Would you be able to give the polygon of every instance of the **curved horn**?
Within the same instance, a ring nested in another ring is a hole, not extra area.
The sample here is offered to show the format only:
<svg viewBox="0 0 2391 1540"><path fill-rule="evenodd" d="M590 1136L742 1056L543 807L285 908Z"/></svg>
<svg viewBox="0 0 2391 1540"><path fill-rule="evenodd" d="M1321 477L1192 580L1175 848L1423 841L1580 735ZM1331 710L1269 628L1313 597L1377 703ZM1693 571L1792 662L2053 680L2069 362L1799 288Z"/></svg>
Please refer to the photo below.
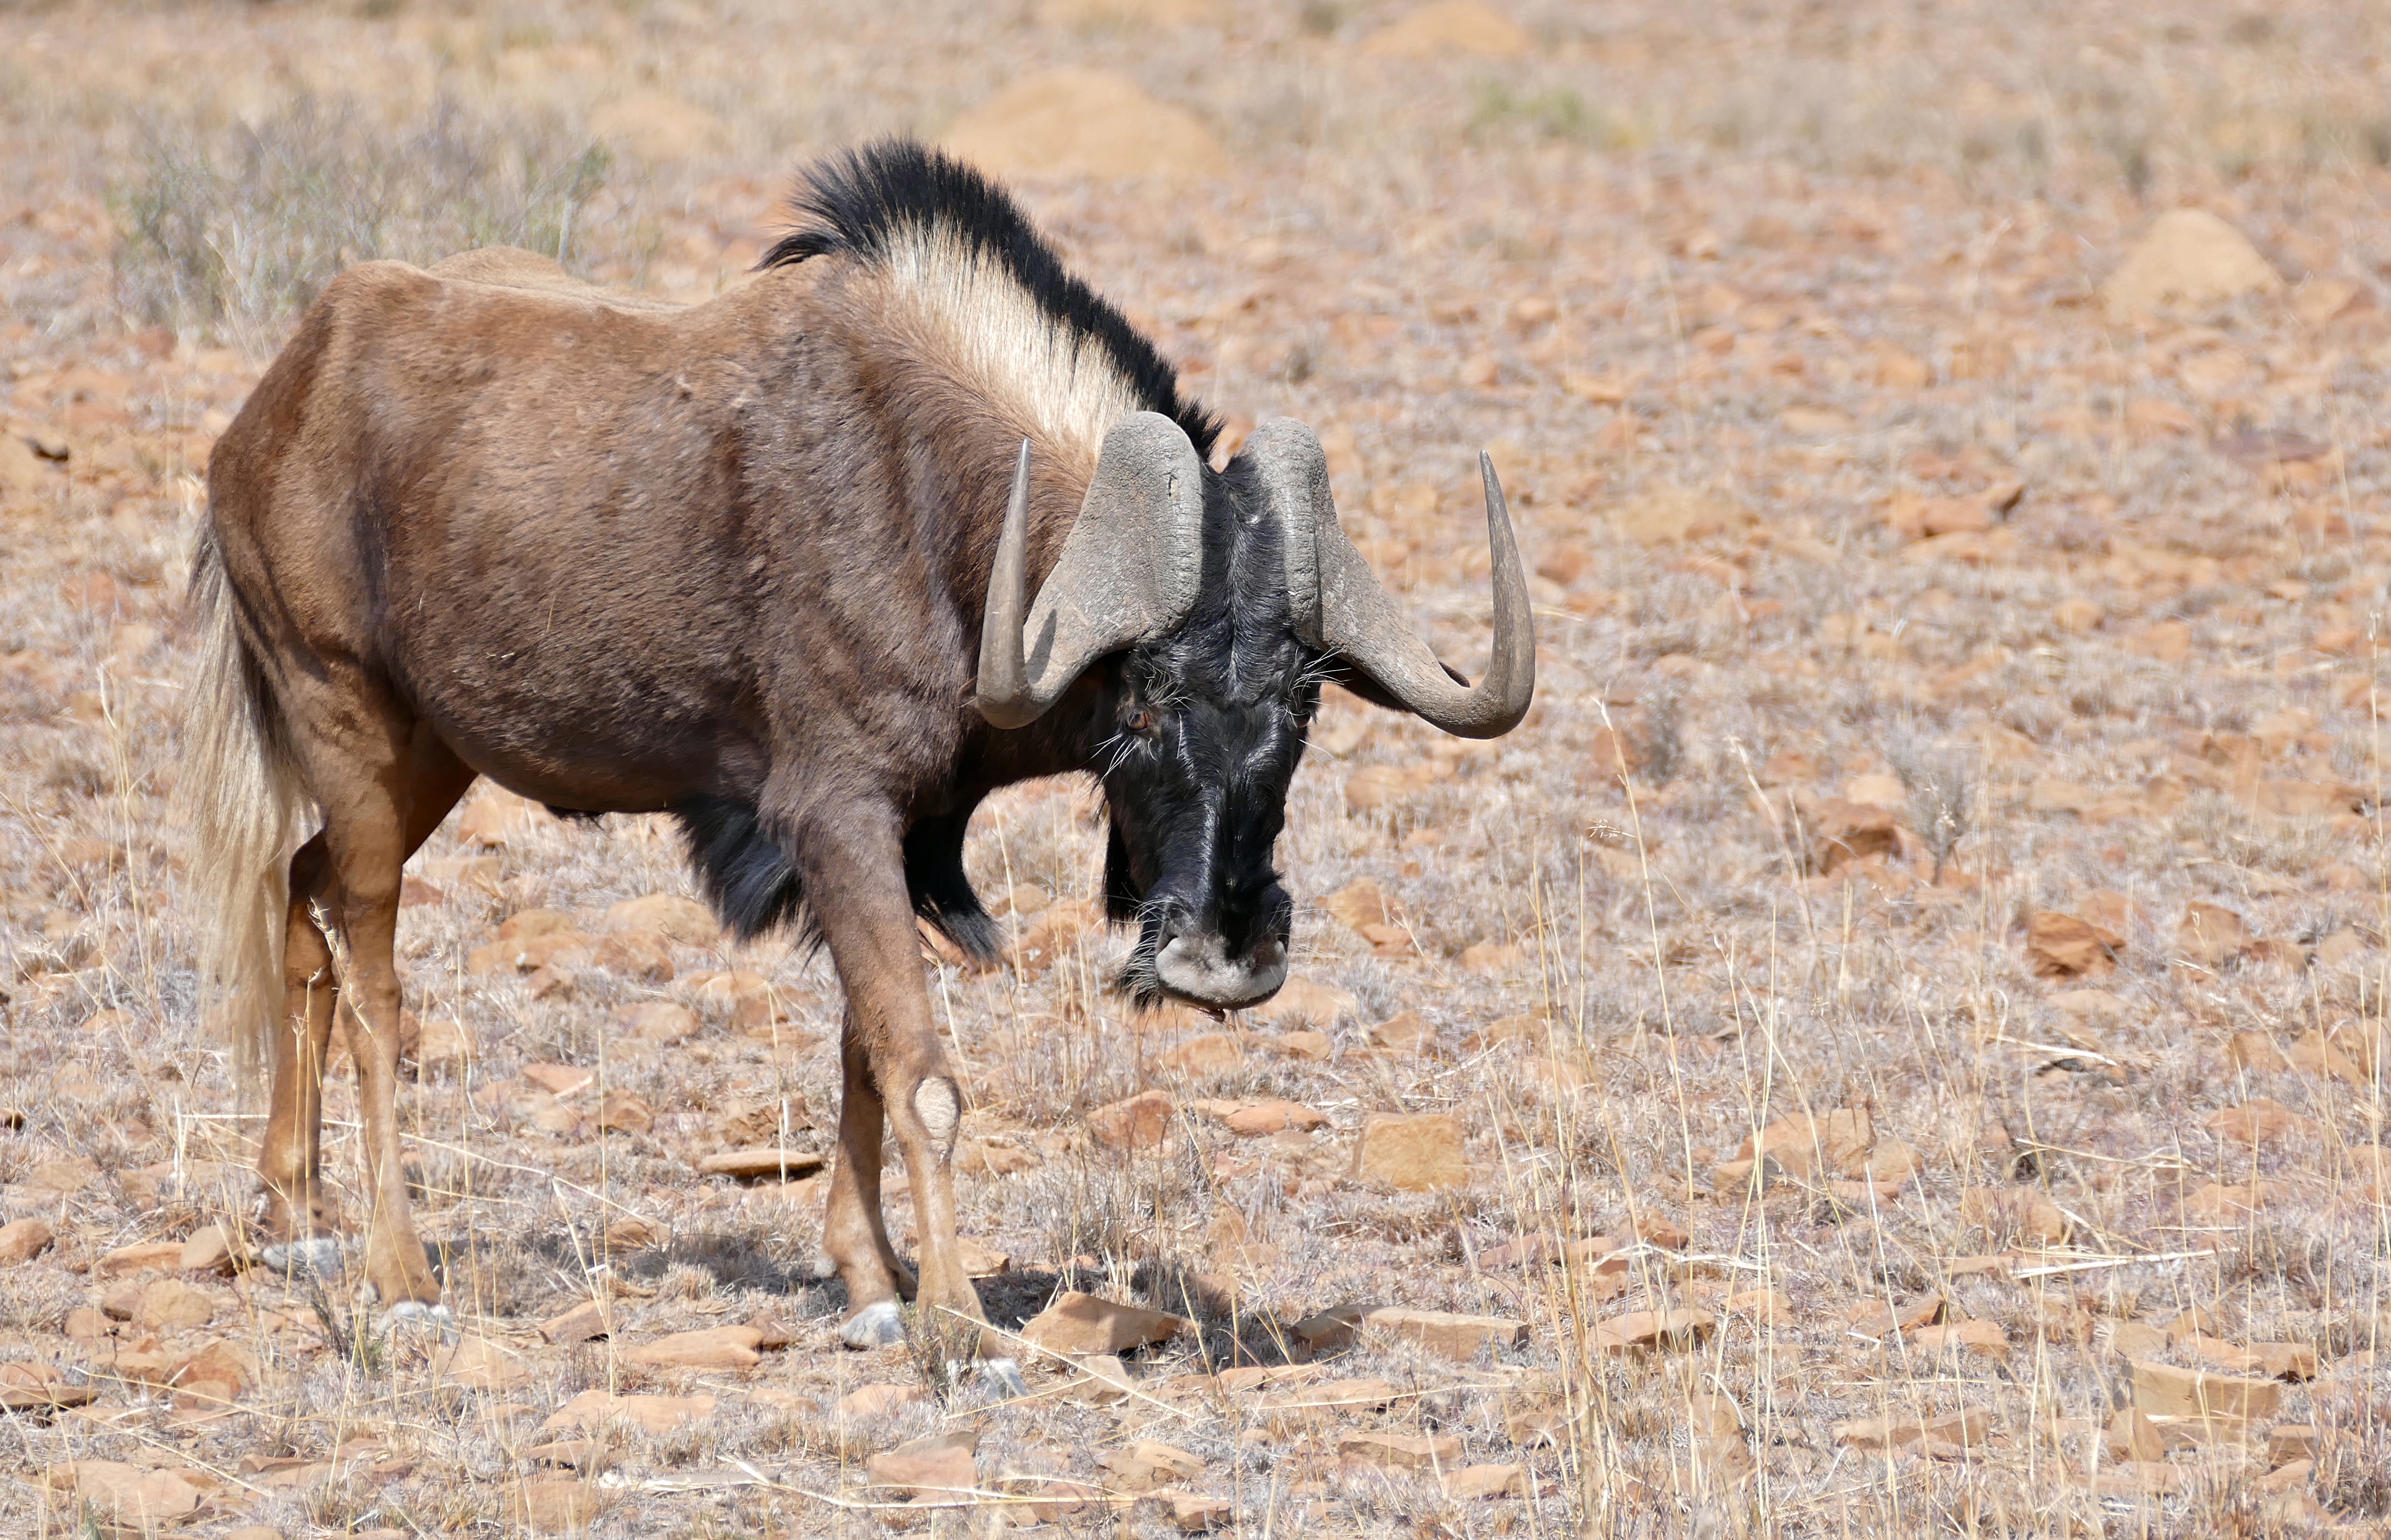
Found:
<svg viewBox="0 0 2391 1540"><path fill-rule="evenodd" d="M976 705L991 725L1011 730L1035 722L1097 657L1175 629L1192 609L1201 582L1203 502L1202 460L1182 428L1159 413L1139 412L1123 419L1106 434L1093 477L1054 566L1031 606L1026 603L1029 443L1020 448L984 611Z"/></svg>
<svg viewBox="0 0 2391 1540"><path fill-rule="evenodd" d="M1402 706L1447 733L1472 738L1498 737L1519 724L1532 702L1534 685L1534 635L1532 605L1506 502L1489 456L1480 455L1492 561L1494 636L1487 673L1474 688L1460 679L1406 624L1398 607L1341 529L1335 512L1324 452L1310 428L1290 419L1275 419L1258 427L1247 446L1281 515L1287 582L1298 631L1308 643L1343 657Z"/></svg>

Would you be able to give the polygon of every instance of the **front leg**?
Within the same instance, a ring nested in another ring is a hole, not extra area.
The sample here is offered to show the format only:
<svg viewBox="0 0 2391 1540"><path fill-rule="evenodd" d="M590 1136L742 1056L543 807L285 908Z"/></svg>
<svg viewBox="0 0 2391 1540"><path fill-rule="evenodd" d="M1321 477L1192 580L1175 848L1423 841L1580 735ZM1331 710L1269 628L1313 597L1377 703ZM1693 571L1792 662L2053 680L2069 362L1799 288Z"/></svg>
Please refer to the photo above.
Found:
<svg viewBox="0 0 2391 1540"><path fill-rule="evenodd" d="M847 995L847 1095L824 1246L850 1291L849 1340L879 1340L899 1281L887 1250L877 1200L880 1122L884 1115L907 1165L920 1240L918 1304L925 1318L944 1310L976 1321L986 1319L962 1256L950 1158L963 1103L936 1030L904 871L901 827L890 809L838 809L798 830L791 841L810 911L821 930ZM999 1357L1002 1350L989 1339L981 1351Z"/></svg>

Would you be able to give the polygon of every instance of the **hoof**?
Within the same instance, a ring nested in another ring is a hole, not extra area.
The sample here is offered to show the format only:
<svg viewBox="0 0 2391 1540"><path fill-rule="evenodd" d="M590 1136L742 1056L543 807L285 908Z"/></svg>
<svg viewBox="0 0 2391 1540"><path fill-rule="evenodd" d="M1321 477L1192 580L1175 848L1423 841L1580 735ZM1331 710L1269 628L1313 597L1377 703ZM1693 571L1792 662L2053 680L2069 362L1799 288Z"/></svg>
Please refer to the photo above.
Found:
<svg viewBox="0 0 2391 1540"><path fill-rule="evenodd" d="M402 1329L420 1328L434 1333L439 1340L446 1342L457 1340L459 1334L453 1312L446 1304L401 1300L383 1313L384 1326L394 1335Z"/></svg>
<svg viewBox="0 0 2391 1540"><path fill-rule="evenodd" d="M1029 1391L1016 1361L1009 1356L980 1360L979 1372L984 1385L1000 1398L1008 1399L1027 1396Z"/></svg>
<svg viewBox="0 0 2391 1540"><path fill-rule="evenodd" d="M895 1301L883 1300L863 1307L839 1327L839 1338L848 1347L866 1350L900 1345L905 1338L899 1309Z"/></svg>
<svg viewBox="0 0 2391 1540"><path fill-rule="evenodd" d="M269 1246L261 1250L261 1259L268 1268L290 1275L321 1279L334 1276L342 1271L344 1248L340 1238L330 1236L314 1236Z"/></svg>

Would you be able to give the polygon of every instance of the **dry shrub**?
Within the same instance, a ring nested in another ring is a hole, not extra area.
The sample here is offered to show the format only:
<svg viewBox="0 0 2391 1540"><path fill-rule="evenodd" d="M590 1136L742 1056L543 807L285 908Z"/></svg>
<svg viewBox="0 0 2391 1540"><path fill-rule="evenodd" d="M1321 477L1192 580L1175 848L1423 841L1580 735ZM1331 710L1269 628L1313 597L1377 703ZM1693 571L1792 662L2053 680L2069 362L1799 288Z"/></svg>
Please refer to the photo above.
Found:
<svg viewBox="0 0 2391 1540"><path fill-rule="evenodd" d="M607 192L614 163L604 144L571 134L551 120L491 117L445 97L414 117L389 124L358 101L302 96L259 122L214 129L189 122L148 123L137 170L116 185L110 200L121 234L116 277L125 308L149 321L257 347L269 346L342 267L383 257L426 264L456 251L488 245L523 246L569 265L624 233L626 201Z"/></svg>

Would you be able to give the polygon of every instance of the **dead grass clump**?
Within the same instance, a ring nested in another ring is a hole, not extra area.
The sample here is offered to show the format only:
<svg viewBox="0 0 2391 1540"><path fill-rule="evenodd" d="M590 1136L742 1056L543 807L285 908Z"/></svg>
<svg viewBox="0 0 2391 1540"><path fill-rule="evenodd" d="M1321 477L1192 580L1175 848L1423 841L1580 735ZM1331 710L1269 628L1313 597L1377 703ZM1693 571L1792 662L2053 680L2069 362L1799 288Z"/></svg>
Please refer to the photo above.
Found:
<svg viewBox="0 0 2391 1540"><path fill-rule="evenodd" d="M124 307L149 322L264 348L347 265L384 257L426 264L457 251L485 245L516 245L574 264L591 244L592 226L621 218L623 203L602 198L614 166L606 147L546 122L495 120L445 98L415 117L392 125L358 101L302 96L259 122L217 130L192 122L149 123L137 171L116 185L111 199L121 234L116 274Z"/></svg>

